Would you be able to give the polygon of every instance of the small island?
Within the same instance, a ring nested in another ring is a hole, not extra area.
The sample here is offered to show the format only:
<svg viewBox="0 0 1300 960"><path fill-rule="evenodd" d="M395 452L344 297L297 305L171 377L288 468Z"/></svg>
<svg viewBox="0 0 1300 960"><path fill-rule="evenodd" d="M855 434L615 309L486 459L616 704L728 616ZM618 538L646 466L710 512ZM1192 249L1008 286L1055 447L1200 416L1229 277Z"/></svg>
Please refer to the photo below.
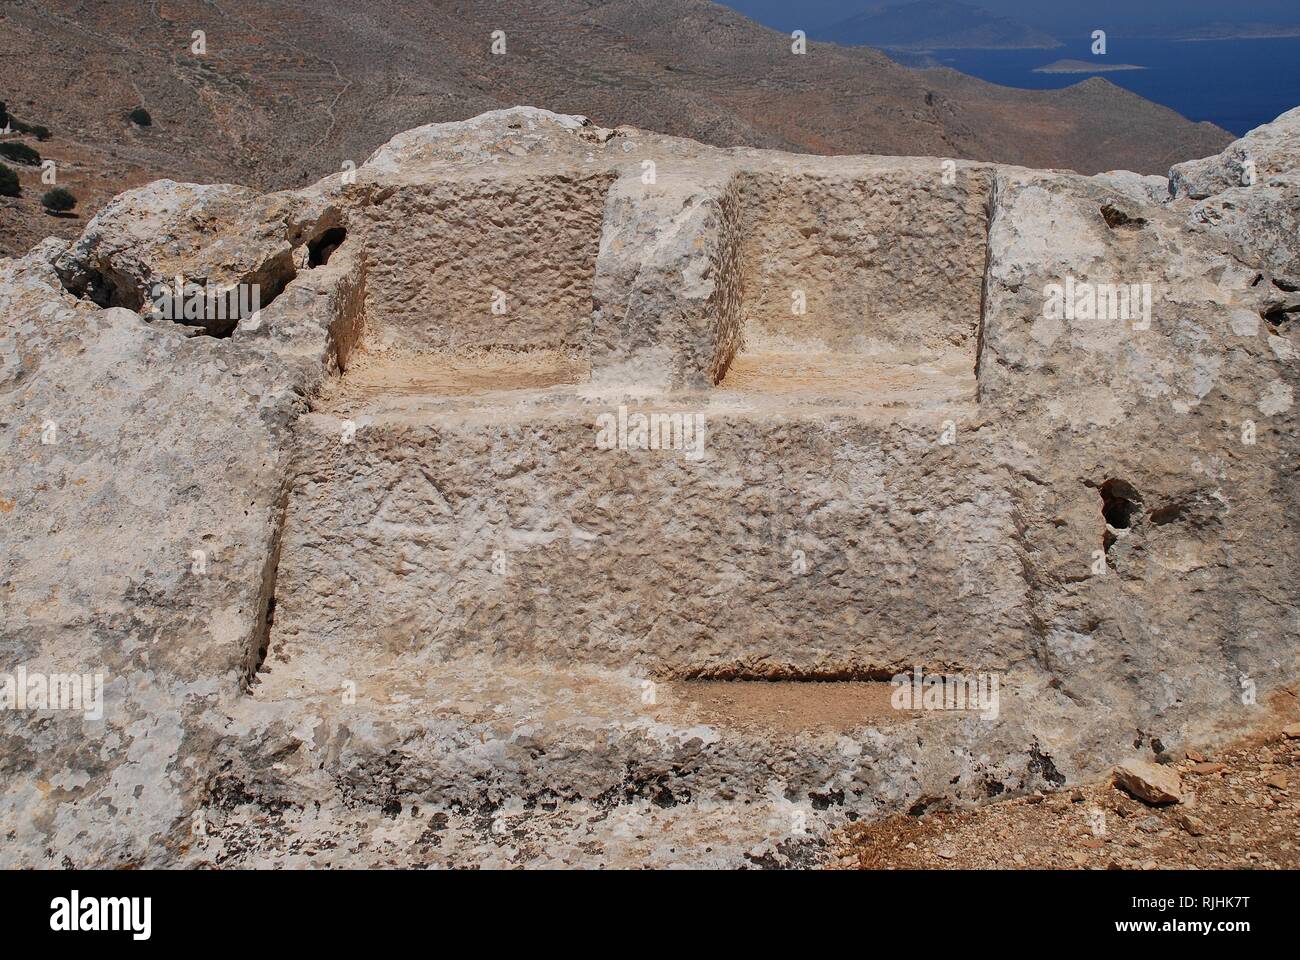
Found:
<svg viewBox="0 0 1300 960"><path fill-rule="evenodd" d="M1040 73L1059 73L1063 74L1086 73L1098 73L1147 69L1142 66L1130 64L1101 63L1072 59L1062 59L1041 67L1034 68L1033 72Z"/></svg>
<svg viewBox="0 0 1300 960"><path fill-rule="evenodd" d="M1166 39L1182 42L1195 42L1217 40L1250 39L1267 39L1300 37L1300 24L1278 24L1255 22L1225 22L1221 21L1182 30L1168 35Z"/></svg>

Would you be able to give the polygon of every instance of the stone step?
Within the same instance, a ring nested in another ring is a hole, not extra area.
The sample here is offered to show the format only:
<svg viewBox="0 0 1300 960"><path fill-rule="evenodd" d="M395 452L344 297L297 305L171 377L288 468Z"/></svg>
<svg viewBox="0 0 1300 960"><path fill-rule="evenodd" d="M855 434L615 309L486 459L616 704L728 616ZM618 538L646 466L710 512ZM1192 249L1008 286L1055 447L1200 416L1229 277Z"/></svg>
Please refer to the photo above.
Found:
<svg viewBox="0 0 1300 960"><path fill-rule="evenodd" d="M382 389L398 381L421 385L436 375L372 367L368 382L348 381L299 425L298 471L290 496L278 573L272 645L295 651L321 645L446 658L481 654L525 663L550 660L640 671L648 676L788 679L885 677L912 667L1000 670L1024 657L1027 603L1017 555L1013 507L976 413L970 368L933 361L903 365L843 356L829 365L788 357L739 365L714 392L634 398L574 383L501 391L465 365L436 374L442 396ZM636 449L637 415L675 415L663 438L686 449ZM543 362L535 376L561 379L573 371ZM516 385L526 370L504 376L495 381Z"/></svg>
<svg viewBox="0 0 1300 960"><path fill-rule="evenodd" d="M829 863L835 851L830 832L846 818L835 808L805 813L787 802L761 800L750 803L695 803L664 807L643 799L613 807L580 801L543 807L506 804L490 812L438 810L416 802L390 806L279 808L270 811L251 801L208 810L202 836L196 837L186 854L187 867L284 869L367 868L508 869L512 868L661 869L688 867L698 869L766 869L815 868Z"/></svg>
<svg viewBox="0 0 1300 960"><path fill-rule="evenodd" d="M735 682L653 681L630 672L538 663L525 665L475 658L433 664L416 657L355 657L356 652L324 647L291 658L273 650L249 697L236 704L223 726L222 772L211 792L214 815L247 805L280 812L310 797L331 812L369 810L395 815L415 807L454 811L553 810L573 803L604 811L627 805L765 805L791 819L779 826L788 835L804 818L828 811L854 818L925 807L943 798L974 801L1044 786L1044 768L1019 720L1021 691L1013 677L999 687L998 711L895 709L892 684L883 682Z"/></svg>

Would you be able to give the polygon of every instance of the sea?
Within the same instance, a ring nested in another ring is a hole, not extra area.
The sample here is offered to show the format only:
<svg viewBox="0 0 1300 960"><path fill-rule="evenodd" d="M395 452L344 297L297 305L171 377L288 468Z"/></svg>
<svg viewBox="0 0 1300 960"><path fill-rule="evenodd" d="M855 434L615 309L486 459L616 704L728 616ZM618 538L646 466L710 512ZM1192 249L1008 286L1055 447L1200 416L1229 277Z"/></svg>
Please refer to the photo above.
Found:
<svg viewBox="0 0 1300 960"><path fill-rule="evenodd" d="M1300 105L1300 37L1180 41L1108 38L1105 57L1091 54L1092 39L1085 36L1079 42L1048 50L943 50L932 53L938 63L996 84L1029 89L1052 89L1070 86L1088 78L1089 74L1035 73L1033 69L1063 59L1138 65L1146 69L1108 72L1097 75L1146 98L1169 107L1193 121L1210 121L1238 136Z"/></svg>

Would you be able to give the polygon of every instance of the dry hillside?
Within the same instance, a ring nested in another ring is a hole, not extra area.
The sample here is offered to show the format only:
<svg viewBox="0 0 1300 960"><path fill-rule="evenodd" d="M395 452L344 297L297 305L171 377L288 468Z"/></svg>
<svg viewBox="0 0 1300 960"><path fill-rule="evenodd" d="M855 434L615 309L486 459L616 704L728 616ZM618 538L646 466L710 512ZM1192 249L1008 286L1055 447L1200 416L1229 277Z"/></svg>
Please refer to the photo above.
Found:
<svg viewBox="0 0 1300 960"><path fill-rule="evenodd" d="M251 0L225 5L210 0L22 0L0 4L0 95L17 117L51 127L55 136L39 150L60 163L61 181L82 199L75 218L58 220L40 213L38 176L22 169L24 197L0 200L0 254L15 254L50 232L71 237L108 196L156 177L245 183L264 188L293 186L361 160L395 133L424 123L464 118L494 108L525 103L589 116L605 125L629 124L725 146L742 144L824 154L938 155L1094 172L1114 168L1163 173L1174 162L1217 152L1232 138L1212 124L1196 124L1097 78L1061 91L1021 91L998 87L946 70L912 71L873 50L812 43L804 57L791 54L789 38L705 0L458 0L388 0L384 2ZM142 105L154 119L147 129L130 123L126 114ZM505 31L506 55L493 55L491 34ZM204 31L206 53L192 53L194 31Z"/></svg>

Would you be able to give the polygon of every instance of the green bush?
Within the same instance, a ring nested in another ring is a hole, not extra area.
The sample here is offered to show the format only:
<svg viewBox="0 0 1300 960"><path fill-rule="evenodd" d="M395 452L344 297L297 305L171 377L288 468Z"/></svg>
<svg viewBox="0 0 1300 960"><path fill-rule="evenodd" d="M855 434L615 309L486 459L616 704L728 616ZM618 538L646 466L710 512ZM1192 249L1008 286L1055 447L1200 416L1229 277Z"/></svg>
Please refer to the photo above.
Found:
<svg viewBox="0 0 1300 960"><path fill-rule="evenodd" d="M61 187L57 187L43 194L41 201L42 205L48 210L58 212L71 210L76 206L77 200L71 192Z"/></svg>
<svg viewBox="0 0 1300 960"><path fill-rule="evenodd" d="M7 125L9 117L7 113L6 104L4 101L0 101L0 129L3 129Z"/></svg>
<svg viewBox="0 0 1300 960"><path fill-rule="evenodd" d="M14 171L4 164L0 164L0 196L16 197L20 195L21 190L18 178Z"/></svg>
<svg viewBox="0 0 1300 960"><path fill-rule="evenodd" d="M50 139L51 133L49 129L43 125L37 124L30 124L11 118L12 122L12 128L16 131L33 135L40 141L46 141Z"/></svg>
<svg viewBox="0 0 1300 960"><path fill-rule="evenodd" d="M0 156L11 160L15 162L33 166L40 166L41 158L38 152L26 144L18 142L0 143Z"/></svg>
<svg viewBox="0 0 1300 960"><path fill-rule="evenodd" d="M142 107L138 107L130 112L129 119L134 123L145 128L152 125L152 119L148 111Z"/></svg>

